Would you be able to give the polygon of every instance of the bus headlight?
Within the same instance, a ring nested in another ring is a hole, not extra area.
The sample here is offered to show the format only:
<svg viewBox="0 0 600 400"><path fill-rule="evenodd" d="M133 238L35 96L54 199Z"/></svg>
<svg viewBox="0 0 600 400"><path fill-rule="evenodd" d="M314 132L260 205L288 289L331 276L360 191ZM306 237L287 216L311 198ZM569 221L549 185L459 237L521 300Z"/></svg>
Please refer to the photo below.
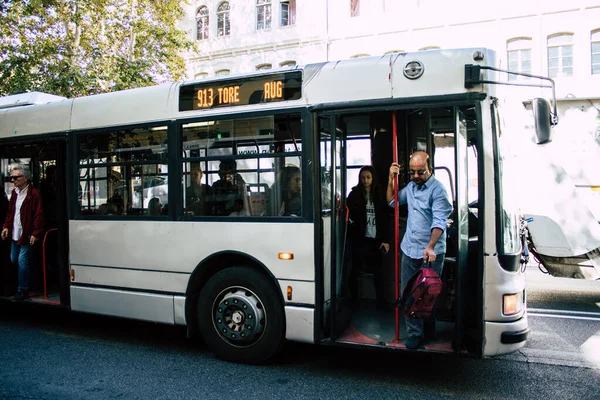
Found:
<svg viewBox="0 0 600 400"><path fill-rule="evenodd" d="M523 291L515 294L507 294L503 295L503 315L513 315L518 313L522 310L523 300Z"/></svg>

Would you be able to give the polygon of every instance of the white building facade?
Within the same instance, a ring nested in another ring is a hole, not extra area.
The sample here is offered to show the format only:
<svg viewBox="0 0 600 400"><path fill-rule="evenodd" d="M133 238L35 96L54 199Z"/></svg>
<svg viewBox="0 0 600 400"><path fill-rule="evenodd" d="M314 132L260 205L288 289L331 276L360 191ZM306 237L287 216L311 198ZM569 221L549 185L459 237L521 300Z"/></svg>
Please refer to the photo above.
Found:
<svg viewBox="0 0 600 400"><path fill-rule="evenodd" d="M532 74L548 76L555 80L560 114L573 109L598 115L600 108L600 0L506 0L495 2L484 2L476 0L192 0L186 6L186 15L181 25L198 43L199 53L187 55L187 79L200 79L356 57L373 56L394 52L465 47L487 47L495 50L501 67ZM523 100L538 96L550 97L548 91L524 88L512 90L511 94ZM523 78L501 74L500 80L522 82Z"/></svg>
<svg viewBox="0 0 600 400"><path fill-rule="evenodd" d="M552 78L555 82L559 123L554 129L553 146L541 148L533 143L523 143L524 128L531 127L531 114L522 105L535 97L551 98L552 93L548 89L501 85L497 92L506 98L504 114L511 126L504 131L515 136L513 151L533 177L526 185L528 195L522 199L522 211L536 213L540 199L567 197L570 205L581 204L575 208L589 210L590 217L585 219L593 229L600 220L600 171L598 167L600 150L600 0L504 0L500 1L456 0L190 0L182 25L198 43L199 52L187 56L187 79L202 79L328 61L398 52L410 52L467 47L485 47L495 50L499 68ZM500 72L497 80L508 83L549 83ZM561 205L549 216L561 226L569 226L569 221ZM547 180L541 179L544 171L556 172L562 178L559 185L553 172ZM572 232L565 231L561 237L579 237ZM549 246L564 247L562 242ZM556 193L548 194L551 187Z"/></svg>

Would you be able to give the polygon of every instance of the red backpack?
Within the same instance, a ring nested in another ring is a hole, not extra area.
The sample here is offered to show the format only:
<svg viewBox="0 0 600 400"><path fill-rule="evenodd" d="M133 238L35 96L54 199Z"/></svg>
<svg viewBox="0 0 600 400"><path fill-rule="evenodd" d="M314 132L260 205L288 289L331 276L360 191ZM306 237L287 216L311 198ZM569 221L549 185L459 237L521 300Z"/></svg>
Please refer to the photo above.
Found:
<svg viewBox="0 0 600 400"><path fill-rule="evenodd" d="M436 272L426 264L411 277L397 302L397 307L402 309L403 313L408 317L420 319L426 319L432 314L436 299L442 290L442 281Z"/></svg>

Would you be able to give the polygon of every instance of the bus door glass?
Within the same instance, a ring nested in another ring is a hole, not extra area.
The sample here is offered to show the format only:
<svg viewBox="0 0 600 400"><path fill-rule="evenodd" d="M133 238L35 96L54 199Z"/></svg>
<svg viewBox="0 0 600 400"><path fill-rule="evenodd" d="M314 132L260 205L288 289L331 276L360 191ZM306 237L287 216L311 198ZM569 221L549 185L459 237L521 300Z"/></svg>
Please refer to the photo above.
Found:
<svg viewBox="0 0 600 400"><path fill-rule="evenodd" d="M466 332L465 311L468 306L472 315L476 315L475 310L479 301L476 287L477 265L476 257L477 249L477 238L475 234L471 245L469 235L469 190L474 181L476 190L477 174L476 161L469 157L468 119L472 122L472 132L476 130L474 107L450 107L436 108L428 110L429 120L427 124L432 133L432 144L433 162L436 179L444 185L452 205L452 212L448 219L446 256L442 276L444 283L444 289L436 304L436 318L440 321L455 323L452 340L454 351L461 352L464 336ZM474 258L472 264L468 263L470 252ZM470 343L481 342L478 335ZM477 321L468 320L476 327ZM469 332L477 331L469 326Z"/></svg>
<svg viewBox="0 0 600 400"><path fill-rule="evenodd" d="M318 121L318 127L320 135L320 164L321 186L322 252L324 303L324 324L326 328L325 337L335 337L335 325L329 322L335 321L335 314L340 304L342 284L342 275L346 237L344 233L346 219L345 204L345 147L343 141L343 131L334 120L333 116L321 116Z"/></svg>
<svg viewBox="0 0 600 400"><path fill-rule="evenodd" d="M468 204L468 180L467 133L467 123L463 114L455 108L456 137L455 138L455 200L454 204L455 220L453 223L455 227L455 233L457 241L456 268L458 285L457 286L456 322L455 339L455 348L458 353L462 346L462 339L464 331L463 321L464 317L466 270L468 255L469 236L468 231L468 215L469 211Z"/></svg>

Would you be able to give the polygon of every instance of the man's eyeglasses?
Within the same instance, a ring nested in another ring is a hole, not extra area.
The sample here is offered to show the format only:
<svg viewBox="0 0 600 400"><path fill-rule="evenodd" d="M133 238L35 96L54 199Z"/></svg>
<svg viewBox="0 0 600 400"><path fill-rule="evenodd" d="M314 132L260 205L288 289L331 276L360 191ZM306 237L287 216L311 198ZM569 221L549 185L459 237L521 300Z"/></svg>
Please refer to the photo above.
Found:
<svg viewBox="0 0 600 400"><path fill-rule="evenodd" d="M18 179L23 177L23 175L19 175L15 176L11 176L10 179L12 181L14 181Z"/></svg>
<svg viewBox="0 0 600 400"><path fill-rule="evenodd" d="M410 176L413 176L415 173L420 176L425 175L427 172L427 170L420 170L416 171L410 170L408 171Z"/></svg>

